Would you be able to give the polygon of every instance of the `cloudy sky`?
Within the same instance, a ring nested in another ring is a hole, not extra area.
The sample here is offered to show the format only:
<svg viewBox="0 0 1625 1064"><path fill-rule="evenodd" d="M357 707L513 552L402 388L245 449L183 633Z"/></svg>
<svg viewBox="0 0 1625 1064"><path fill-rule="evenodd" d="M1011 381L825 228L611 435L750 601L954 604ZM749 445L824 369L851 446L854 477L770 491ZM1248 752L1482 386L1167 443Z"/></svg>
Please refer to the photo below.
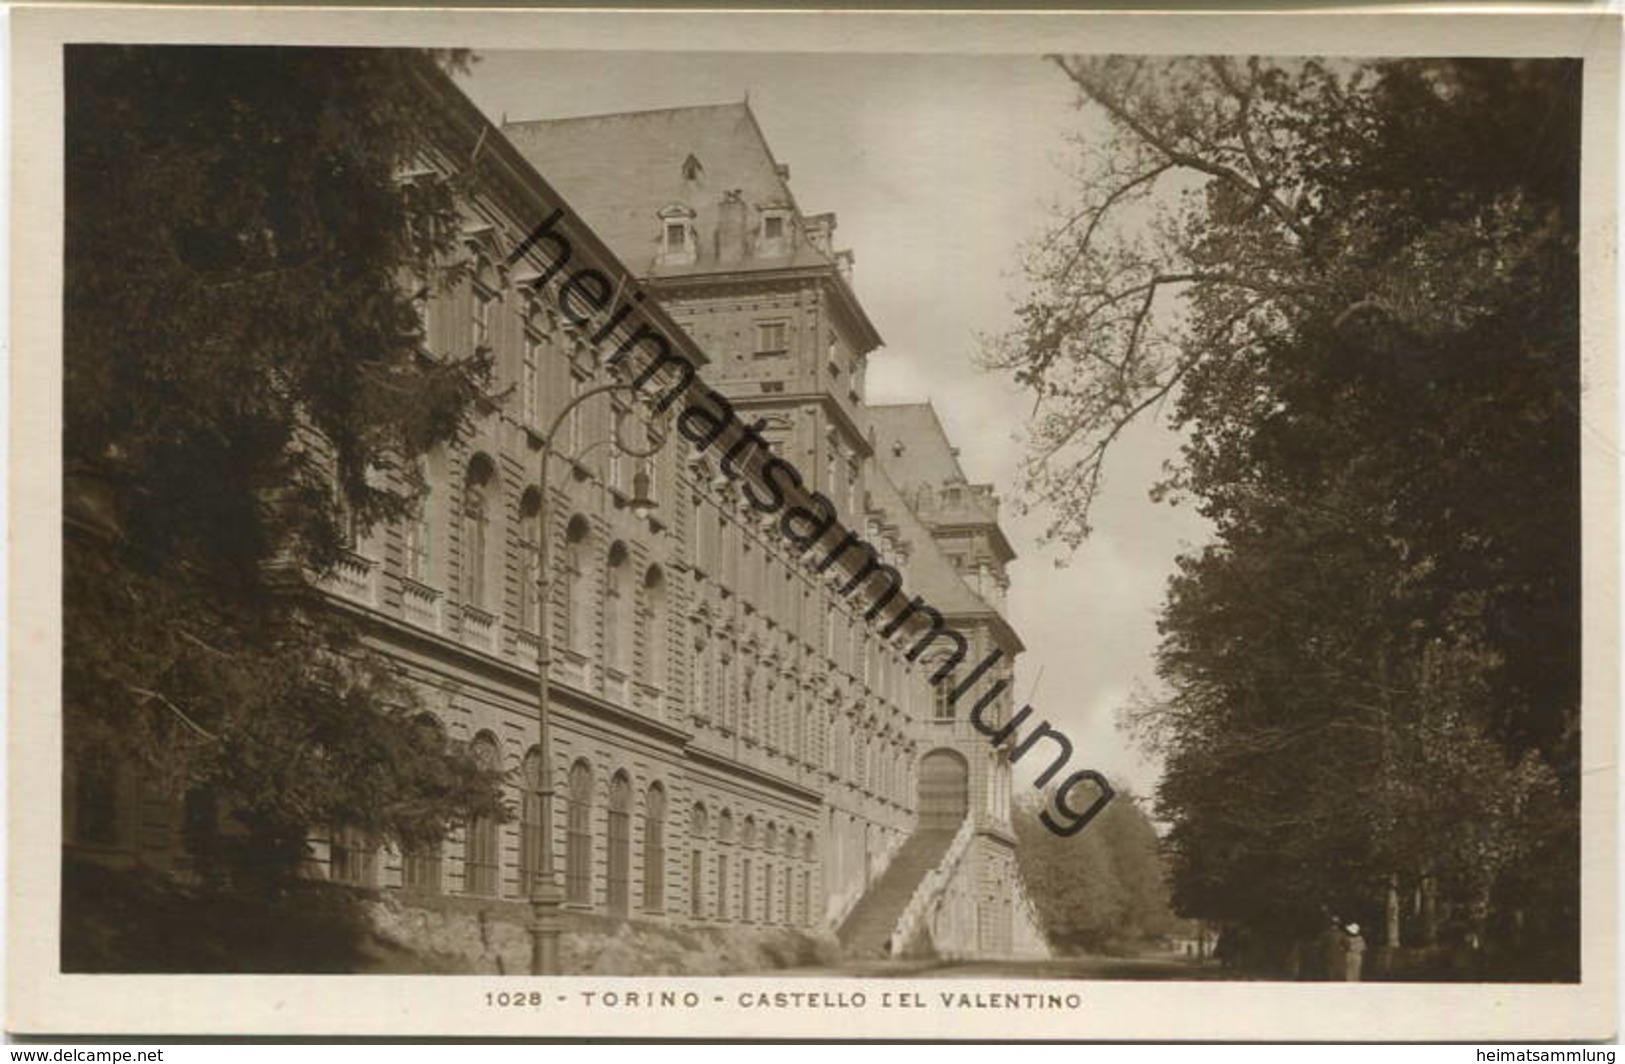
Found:
<svg viewBox="0 0 1625 1064"><path fill-rule="evenodd" d="M1146 493L1178 442L1164 427L1149 423L1124 436L1113 455L1093 537L1071 558L1036 546L1043 514L1021 519L1012 506L1021 427L1032 406L1008 382L975 369L976 336L1005 329L1018 288L1020 245L1042 231L1053 207L1072 200L1063 170L1065 130L1090 131L1061 72L1036 57L608 52L487 52L461 84L492 119L520 120L748 100L804 211L838 213L837 244L855 250L857 292L887 344L870 360L869 395L873 402L930 400L936 405L972 481L992 481L1007 499L1005 525L1021 557L1012 570L1011 618L1029 648L1018 668L1017 695L1075 740L1078 761L1146 794L1157 773L1117 729L1117 712L1138 686L1151 687L1156 614L1175 554L1205 539L1205 526L1192 511L1150 503Z"/></svg>

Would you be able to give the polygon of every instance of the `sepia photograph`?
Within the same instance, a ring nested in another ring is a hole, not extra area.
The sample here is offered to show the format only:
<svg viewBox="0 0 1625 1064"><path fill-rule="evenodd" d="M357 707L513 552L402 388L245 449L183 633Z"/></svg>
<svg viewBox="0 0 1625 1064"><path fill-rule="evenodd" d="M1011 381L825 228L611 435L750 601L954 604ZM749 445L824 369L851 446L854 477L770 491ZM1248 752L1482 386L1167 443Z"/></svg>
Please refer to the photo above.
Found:
<svg viewBox="0 0 1625 1064"><path fill-rule="evenodd" d="M53 978L178 976L207 989L312 975L310 1003L423 987L453 1030L554 1035L642 1016L659 1029L720 1030L735 1016L844 1037L1046 1023L1051 1037L1101 1037L1103 993L1141 1004L1139 1038L1203 1029L1156 1019L1158 994L1219 1003L1301 993L1575 994L1613 980L1618 607L1616 354L1610 273L1581 269L1598 226L1612 262L1613 202L1599 213L1587 108L1618 73L1572 50L1302 47L1118 47L1024 23L1021 50L877 33L874 50L703 31L661 45L604 31L599 47L561 47L539 33L427 33L408 41L106 33L53 47L57 346L17 354L50 365L52 432L13 422L50 484L12 497L54 559L35 580L52 613L34 701L12 700L12 771L40 772L38 827L12 836L11 933ZM1584 1038L1614 1030L1613 1000L1575 995L1540 1021ZM97 1006L52 1010L37 989L31 1014L50 1026L101 1030ZM1303 1020L1319 1037L1370 1038L1359 1012ZM1437 1011L1418 1018L1448 1039L1491 1028Z"/></svg>

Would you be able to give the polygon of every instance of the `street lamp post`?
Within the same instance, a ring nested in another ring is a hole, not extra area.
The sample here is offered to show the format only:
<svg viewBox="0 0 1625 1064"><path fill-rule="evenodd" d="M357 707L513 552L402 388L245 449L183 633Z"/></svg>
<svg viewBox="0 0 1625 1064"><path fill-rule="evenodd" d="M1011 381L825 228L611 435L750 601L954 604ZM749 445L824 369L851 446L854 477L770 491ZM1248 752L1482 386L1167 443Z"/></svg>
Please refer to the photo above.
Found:
<svg viewBox="0 0 1625 1064"><path fill-rule="evenodd" d="M554 828L553 815L555 788L550 735L550 672L552 661L552 629L549 616L552 590L550 460L557 453L554 444L559 430L569 416L587 400L602 394L636 391L635 384L620 382L596 386L571 399L558 413L545 434L540 453L538 563L538 747L539 759L538 788L541 824L540 861L529 890L531 906L531 970L534 975L558 975L560 967L559 940L564 892L557 879L553 840ZM664 436L645 449L634 448L621 439L619 425L612 427L609 443L633 459L649 458L665 444ZM641 518L654 506L641 492L638 477L634 476L634 498L627 504Z"/></svg>

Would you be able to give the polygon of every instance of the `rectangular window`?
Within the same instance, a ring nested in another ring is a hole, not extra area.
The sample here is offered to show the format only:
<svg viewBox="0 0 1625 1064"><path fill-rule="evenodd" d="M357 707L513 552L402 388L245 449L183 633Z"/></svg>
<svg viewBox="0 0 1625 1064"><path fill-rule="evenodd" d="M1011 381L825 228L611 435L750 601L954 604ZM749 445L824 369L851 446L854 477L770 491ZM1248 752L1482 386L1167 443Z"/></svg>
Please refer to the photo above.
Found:
<svg viewBox="0 0 1625 1064"><path fill-rule="evenodd" d="M763 234L765 239L770 240L782 239L784 232L784 218L780 215L768 215L764 217L764 225Z"/></svg>
<svg viewBox="0 0 1625 1064"><path fill-rule="evenodd" d="M334 829L330 843L330 876L333 881L364 887L371 887L376 885L376 843L361 829L346 826Z"/></svg>
<svg viewBox="0 0 1625 1064"><path fill-rule="evenodd" d="M578 405L571 411L568 421L568 449L567 459L573 459L581 453L584 430L582 406ZM579 398L586 391L587 377L580 369L571 368L570 395L572 400Z"/></svg>
<svg viewBox="0 0 1625 1064"><path fill-rule="evenodd" d="M623 481L623 454L617 442L612 442L608 448L607 473L609 486L615 490L624 492L625 485ZM616 403L611 410L613 441L619 441L623 428L623 423L628 414L627 408Z"/></svg>
<svg viewBox="0 0 1625 1064"><path fill-rule="evenodd" d="M687 226L682 223L668 222L665 227L665 237L666 249L668 253L682 251L686 245Z"/></svg>
<svg viewBox="0 0 1625 1064"><path fill-rule="evenodd" d="M417 473L422 486L422 492L413 503L413 509L406 522L403 545L405 574L407 578L421 584L431 583L433 525L431 519L430 504L433 496L427 463L419 461Z"/></svg>
<svg viewBox="0 0 1625 1064"><path fill-rule="evenodd" d="M783 354L788 352L788 323L783 321L758 323L756 353L767 355Z"/></svg>
<svg viewBox="0 0 1625 1064"><path fill-rule="evenodd" d="M412 300L417 319L421 349L428 352L433 342L434 312L433 304L435 296L432 283L428 278L419 277L417 286L414 292Z"/></svg>
<svg viewBox="0 0 1625 1064"><path fill-rule="evenodd" d="M480 286L476 286L473 293L472 308L472 341L474 349L489 348L491 344L491 310L495 300L492 293Z"/></svg>
<svg viewBox="0 0 1625 1064"><path fill-rule="evenodd" d="M541 348L544 342L538 334L527 330L525 341L520 387L521 393L521 419L524 425L534 427L539 420Z"/></svg>
<svg viewBox="0 0 1625 1064"><path fill-rule="evenodd" d="M724 576L723 583L725 587L736 592L739 587L739 537L732 525L724 525L722 530L724 554Z"/></svg>
<svg viewBox="0 0 1625 1064"><path fill-rule="evenodd" d="M467 822L467 830L465 861L465 889L467 893L487 896L496 894L498 875L498 835L496 822L488 817L476 817Z"/></svg>
<svg viewBox="0 0 1625 1064"><path fill-rule="evenodd" d="M437 893L441 891L441 860L442 844L438 841L407 848L403 854L402 871L402 886L406 889Z"/></svg>

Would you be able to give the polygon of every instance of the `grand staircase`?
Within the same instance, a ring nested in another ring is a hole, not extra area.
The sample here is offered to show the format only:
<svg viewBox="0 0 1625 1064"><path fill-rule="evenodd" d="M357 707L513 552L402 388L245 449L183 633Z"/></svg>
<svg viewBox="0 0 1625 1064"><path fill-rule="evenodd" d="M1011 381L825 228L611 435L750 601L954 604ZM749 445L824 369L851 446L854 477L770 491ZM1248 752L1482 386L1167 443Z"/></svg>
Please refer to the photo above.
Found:
<svg viewBox="0 0 1625 1064"><path fill-rule="evenodd" d="M942 860L954 839L955 829L919 829L903 843L880 878L856 904L838 930L837 936L850 958L887 956L889 941L897 923L921 882Z"/></svg>

